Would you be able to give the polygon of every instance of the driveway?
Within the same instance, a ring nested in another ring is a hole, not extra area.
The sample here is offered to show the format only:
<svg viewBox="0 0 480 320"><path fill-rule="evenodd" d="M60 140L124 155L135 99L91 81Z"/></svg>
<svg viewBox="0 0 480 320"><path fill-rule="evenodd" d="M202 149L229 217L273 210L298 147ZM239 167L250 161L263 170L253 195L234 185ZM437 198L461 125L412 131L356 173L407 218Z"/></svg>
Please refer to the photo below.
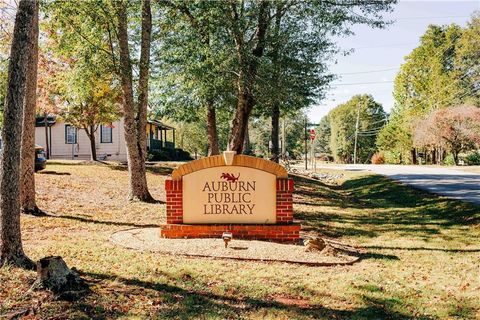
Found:
<svg viewBox="0 0 480 320"><path fill-rule="evenodd" d="M442 167L413 166L403 165L332 165L320 166L316 168L339 169L353 171L369 171L386 176L394 180L396 180L408 185L434 193L452 198L480 204L480 173L468 172L461 170Z"/></svg>

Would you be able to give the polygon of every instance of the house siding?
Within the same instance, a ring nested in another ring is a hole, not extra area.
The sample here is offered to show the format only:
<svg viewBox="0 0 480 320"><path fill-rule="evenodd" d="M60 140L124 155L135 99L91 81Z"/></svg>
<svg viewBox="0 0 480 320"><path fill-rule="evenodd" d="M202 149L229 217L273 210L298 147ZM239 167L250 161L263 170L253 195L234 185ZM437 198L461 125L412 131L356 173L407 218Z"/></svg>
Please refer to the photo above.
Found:
<svg viewBox="0 0 480 320"><path fill-rule="evenodd" d="M53 159L76 159L83 160L90 159L91 155L90 148L90 141L84 129L77 129L77 143L73 144L67 144L65 137L65 122L57 120L55 124L50 127L51 131L50 142L51 140L50 151L50 157ZM100 128L95 132L96 142L97 157L100 159L105 157L105 160L127 161L126 147L124 137L124 132L123 119L113 122L112 139L112 143L100 143ZM35 138L36 144L46 147L45 138L45 127L36 127Z"/></svg>

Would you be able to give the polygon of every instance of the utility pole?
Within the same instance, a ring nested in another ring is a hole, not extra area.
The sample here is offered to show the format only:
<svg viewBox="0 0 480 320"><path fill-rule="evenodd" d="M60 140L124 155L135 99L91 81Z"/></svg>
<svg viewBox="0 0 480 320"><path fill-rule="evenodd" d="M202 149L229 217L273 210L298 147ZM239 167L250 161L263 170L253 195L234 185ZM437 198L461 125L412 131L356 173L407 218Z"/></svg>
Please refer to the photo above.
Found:
<svg viewBox="0 0 480 320"><path fill-rule="evenodd" d="M354 157L353 161L355 165L356 164L357 156L357 147L358 135L359 123L360 111L360 107L361 106L357 105L357 113L355 129L355 133L354 148Z"/></svg>

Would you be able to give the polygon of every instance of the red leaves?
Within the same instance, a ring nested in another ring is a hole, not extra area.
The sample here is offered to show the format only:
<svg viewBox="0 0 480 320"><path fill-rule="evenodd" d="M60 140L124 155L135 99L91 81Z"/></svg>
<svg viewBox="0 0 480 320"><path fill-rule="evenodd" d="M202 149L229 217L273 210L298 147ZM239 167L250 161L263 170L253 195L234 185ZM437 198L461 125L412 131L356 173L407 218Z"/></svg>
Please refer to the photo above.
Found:
<svg viewBox="0 0 480 320"><path fill-rule="evenodd" d="M239 173L237 177L236 177L231 173L222 173L221 177L219 178L224 179L230 182L236 182L239 178L240 174Z"/></svg>

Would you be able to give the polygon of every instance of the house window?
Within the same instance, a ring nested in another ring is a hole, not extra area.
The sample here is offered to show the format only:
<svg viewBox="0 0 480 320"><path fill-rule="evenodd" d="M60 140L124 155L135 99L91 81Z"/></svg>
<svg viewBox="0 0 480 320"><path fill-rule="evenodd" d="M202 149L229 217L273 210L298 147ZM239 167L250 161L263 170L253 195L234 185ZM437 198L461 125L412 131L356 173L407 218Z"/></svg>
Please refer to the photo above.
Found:
<svg viewBox="0 0 480 320"><path fill-rule="evenodd" d="M74 126L70 125L65 125L65 143L68 144L73 144L77 143L77 130Z"/></svg>
<svg viewBox="0 0 480 320"><path fill-rule="evenodd" d="M100 137L101 143L112 143L112 127L110 126L101 125L100 128Z"/></svg>

